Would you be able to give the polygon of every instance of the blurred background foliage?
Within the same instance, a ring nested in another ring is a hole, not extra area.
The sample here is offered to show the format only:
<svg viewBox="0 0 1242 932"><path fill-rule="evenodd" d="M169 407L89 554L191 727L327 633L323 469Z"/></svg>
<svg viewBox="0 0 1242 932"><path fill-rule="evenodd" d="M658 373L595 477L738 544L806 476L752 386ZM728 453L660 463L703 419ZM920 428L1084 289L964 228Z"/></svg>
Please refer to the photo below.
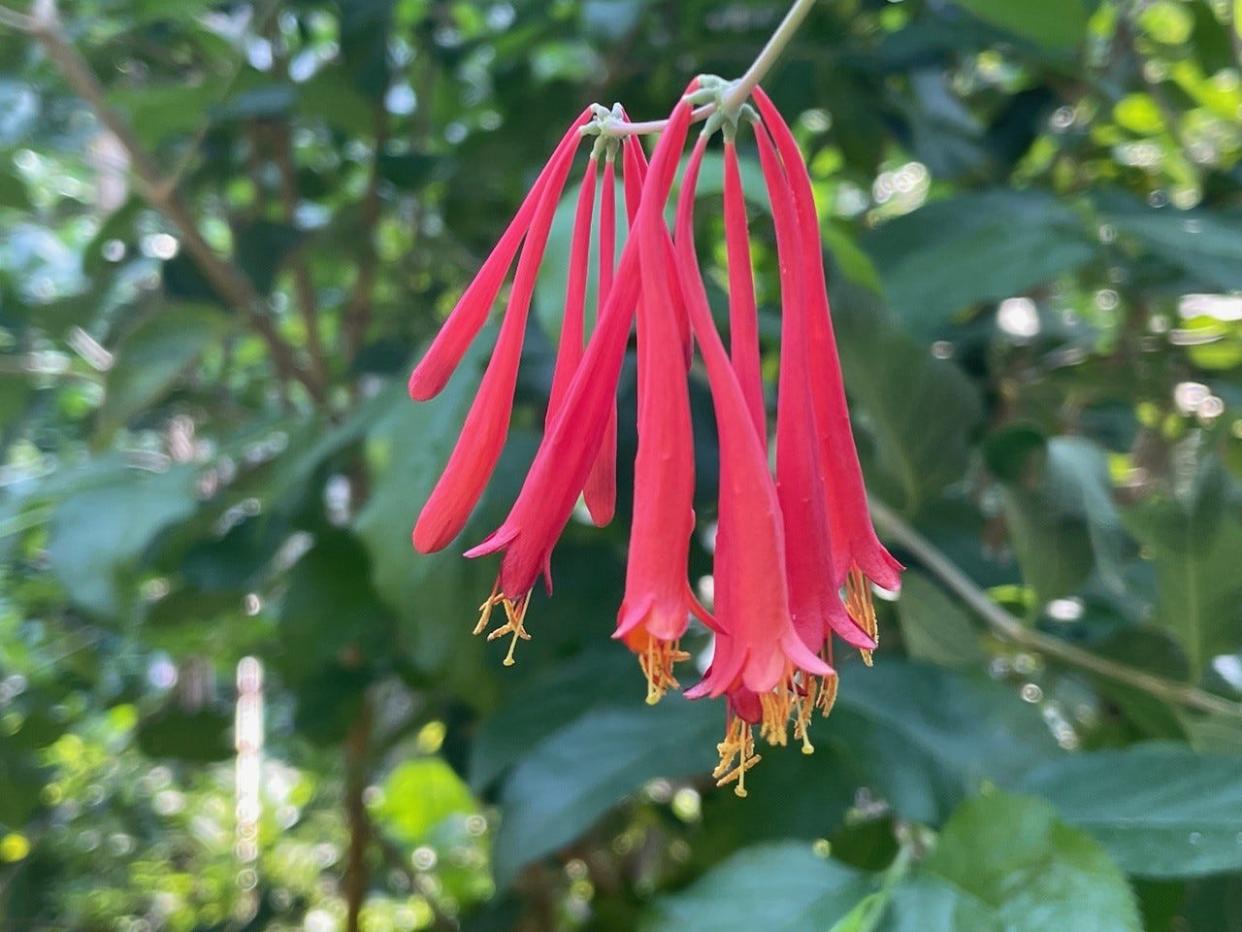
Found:
<svg viewBox="0 0 1242 932"><path fill-rule="evenodd" d="M23 33L50 5L9 2L0 47L0 923L13 930L395 929L1242 930L1242 22L1230 0L823 0L766 85L802 137L823 211L835 311L863 457L885 536L910 568L901 596L882 603L884 637L874 670L846 661L837 711L817 728L817 753L766 752L745 801L706 780L724 715L718 705L670 700L648 709L635 663L608 638L622 586L627 511L603 532L572 523L555 557L556 598L538 596L516 668L469 632L494 568L410 551L408 530L450 447L478 375L478 355L433 404L410 404L401 385L414 357L475 270L564 127L588 102L621 100L638 119L662 116L693 73L741 74L784 10L776 0L74 0L55 28ZM468 536L477 541L510 502L543 420L568 242L569 213L562 208L540 290L507 458ZM745 145L767 351L778 331L772 239L752 151ZM704 171L701 248L718 313L724 275L717 162ZM715 436L697 371L700 520L712 518ZM634 453L632 362L622 380L622 488ZM692 574L707 574L711 557L696 543Z"/></svg>

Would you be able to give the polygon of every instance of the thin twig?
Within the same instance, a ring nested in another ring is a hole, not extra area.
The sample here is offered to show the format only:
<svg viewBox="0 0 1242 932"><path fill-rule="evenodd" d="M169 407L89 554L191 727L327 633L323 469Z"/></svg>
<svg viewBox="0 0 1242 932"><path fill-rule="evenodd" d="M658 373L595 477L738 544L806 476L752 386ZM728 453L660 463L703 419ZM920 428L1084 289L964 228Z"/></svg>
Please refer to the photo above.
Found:
<svg viewBox="0 0 1242 932"><path fill-rule="evenodd" d="M995 602L943 553L888 506L874 499L870 502L872 516L880 533L914 555L922 565L982 618L1002 638L1035 650L1068 664L1133 687L1165 701L1202 711L1242 719L1242 703L1229 700L1190 685L1178 683L1103 657L1027 627Z"/></svg>
<svg viewBox="0 0 1242 932"><path fill-rule="evenodd" d="M163 179L152 155L147 151L128 122L107 102L105 90L83 56L65 37L52 0L45 0L36 8L38 15L30 17L27 31L37 40L67 83L89 106L103 125L115 136L129 156L140 194L176 228L187 252L217 294L244 315L248 324L265 342L274 367L284 380L294 379L302 383L316 403L324 399L323 386L298 364L291 347L282 339L273 322L265 313L263 300L250 279L241 268L217 254L203 236L189 207L176 190Z"/></svg>
<svg viewBox="0 0 1242 932"><path fill-rule="evenodd" d="M349 843L343 885L347 909L346 932L359 932L361 911L370 882L370 872L367 860L367 853L373 839L373 832L364 796L369 776L370 744L374 718L370 697L365 694L345 741L346 793L345 806L349 832Z"/></svg>

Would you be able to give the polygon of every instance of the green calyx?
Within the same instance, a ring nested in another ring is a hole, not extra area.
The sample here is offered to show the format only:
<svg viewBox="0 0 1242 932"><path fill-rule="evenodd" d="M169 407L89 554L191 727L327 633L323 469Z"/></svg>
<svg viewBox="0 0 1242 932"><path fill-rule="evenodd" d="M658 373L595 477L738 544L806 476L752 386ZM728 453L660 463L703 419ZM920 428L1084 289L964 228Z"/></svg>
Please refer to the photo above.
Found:
<svg viewBox="0 0 1242 932"><path fill-rule="evenodd" d="M620 147L622 137L609 129L624 120L622 105L618 102L609 108L597 103L591 105L592 119L579 130L585 136L594 136L595 140L591 154L591 159L599 159L601 156L610 162L614 162Z"/></svg>
<svg viewBox="0 0 1242 932"><path fill-rule="evenodd" d="M705 123L702 133L709 137L720 130L727 140L733 140L742 121L754 121L758 118L753 108L744 100L733 102L734 92L738 82L725 79L716 75L700 75L699 80L699 87L686 98L696 106L711 104L714 108Z"/></svg>

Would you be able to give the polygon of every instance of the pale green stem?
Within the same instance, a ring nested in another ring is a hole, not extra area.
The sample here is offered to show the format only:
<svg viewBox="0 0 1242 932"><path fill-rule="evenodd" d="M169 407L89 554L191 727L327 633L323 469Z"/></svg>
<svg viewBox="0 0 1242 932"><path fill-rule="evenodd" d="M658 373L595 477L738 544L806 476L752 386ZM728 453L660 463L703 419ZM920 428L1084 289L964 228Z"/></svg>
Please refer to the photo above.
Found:
<svg viewBox="0 0 1242 932"><path fill-rule="evenodd" d="M772 68L814 5L817 0L794 0L789 10L763 48L743 75L729 87L720 100L720 104L726 112L734 112L744 104L753 90ZM660 133L669 122L665 119L640 122L609 120L601 127L602 134L616 137ZM704 120L718 108L716 103L708 103L696 109L692 115L692 122Z"/></svg>

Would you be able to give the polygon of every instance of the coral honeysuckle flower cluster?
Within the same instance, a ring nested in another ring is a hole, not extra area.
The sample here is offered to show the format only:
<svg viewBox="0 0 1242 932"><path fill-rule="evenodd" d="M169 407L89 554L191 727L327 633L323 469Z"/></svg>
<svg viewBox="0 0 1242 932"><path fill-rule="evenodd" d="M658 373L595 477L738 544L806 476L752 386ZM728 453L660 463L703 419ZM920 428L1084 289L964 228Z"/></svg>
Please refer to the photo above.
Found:
<svg viewBox="0 0 1242 932"><path fill-rule="evenodd" d="M614 636L636 654L652 704L679 685L675 665L691 658L680 643L694 617L714 633L714 652L705 676L685 695L726 699L725 733L715 778L745 796L745 774L757 761L754 730L770 744L785 745L791 733L810 753L809 725L814 712L829 713L838 688L832 646L838 638L869 661L878 639L870 586L898 589L901 566L880 543L872 525L851 428L827 296L818 218L806 165L788 124L757 85L749 103L731 101L732 83L706 75L692 82L660 130L650 161L622 108L586 108L571 125L493 250L413 372L408 385L413 399L430 399L444 386L485 323L517 258L497 341L455 447L413 530L413 545L424 554L448 546L461 531L496 467L506 436L532 294L556 209L582 143L593 140L575 210L564 312L542 442L507 519L465 556L501 555L498 577L474 633L484 633L498 609L504 616L488 637L510 637L506 666L526 629L531 592L541 574L550 586L550 554L581 497L596 525L612 520L616 495L616 392L631 332L637 332L638 438L625 591ZM749 231L737 149L742 131L753 137L770 203L779 263L781 335L774 438L770 438L762 381ZM693 530L694 450L687 379L697 353L706 372L716 415L720 467L711 610L697 601L688 579L688 553ZM694 233L695 194L704 152L718 134L723 144L723 203L728 273L728 348L713 319L698 262ZM664 216L691 123L704 116L707 121L683 166L672 231ZM616 175L620 171L629 233L618 258L615 241ZM597 262L598 304L594 329L586 334L585 311L589 265ZM596 193L599 199L595 257L591 252Z"/></svg>

